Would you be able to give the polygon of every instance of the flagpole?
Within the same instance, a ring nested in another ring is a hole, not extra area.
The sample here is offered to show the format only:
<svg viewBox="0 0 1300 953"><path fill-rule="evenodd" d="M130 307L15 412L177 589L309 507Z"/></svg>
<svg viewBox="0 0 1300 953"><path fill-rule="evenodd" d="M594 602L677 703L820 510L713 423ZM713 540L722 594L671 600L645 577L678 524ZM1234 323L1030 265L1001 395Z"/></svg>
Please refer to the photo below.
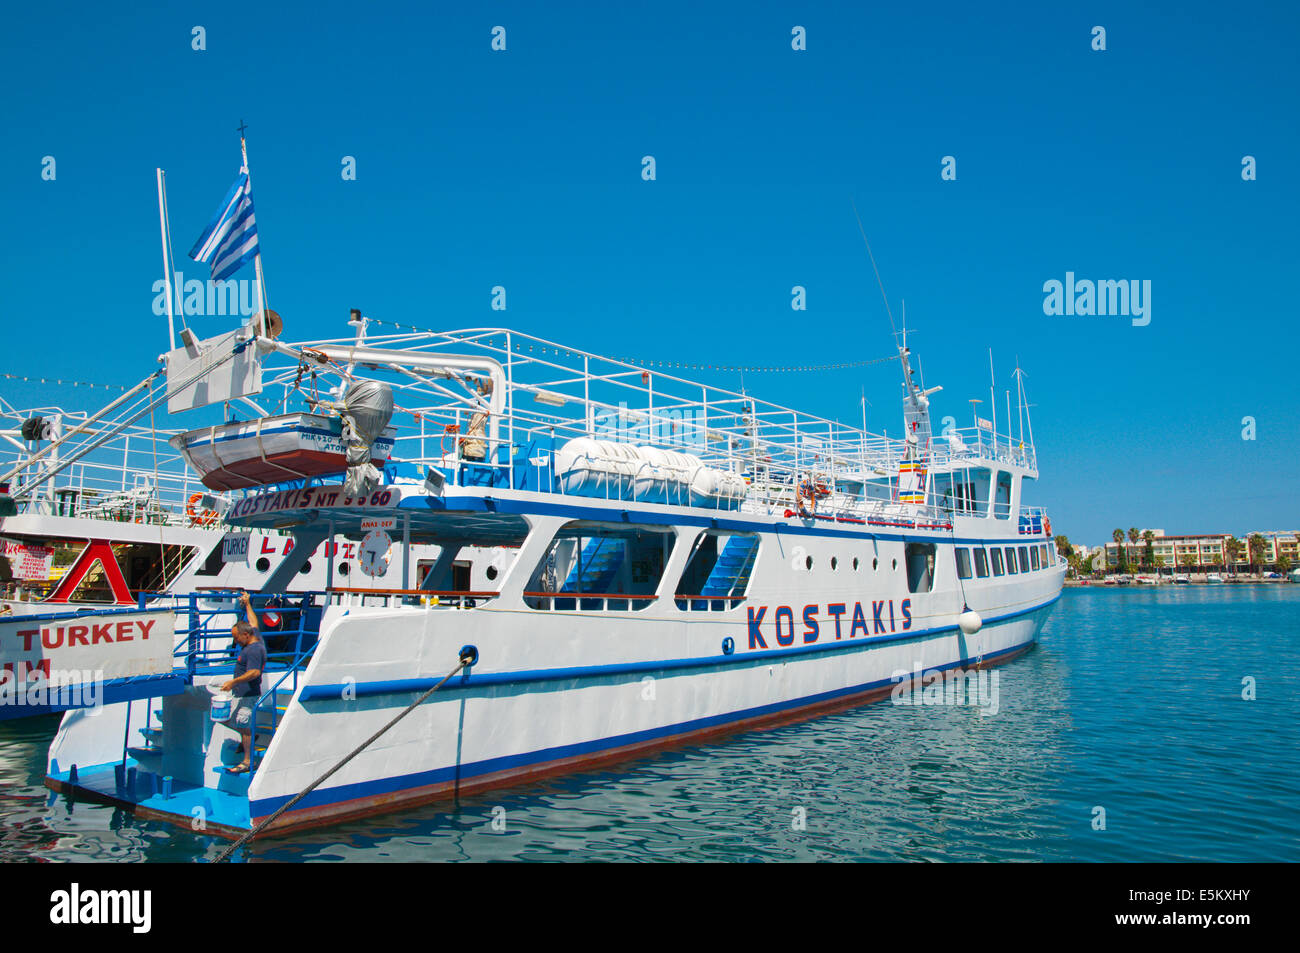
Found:
<svg viewBox="0 0 1300 953"><path fill-rule="evenodd" d="M165 193L165 172L160 168L156 168L159 198L160 226L163 258L165 287L169 334L169 351L175 349L175 339L174 316L172 296L172 264L170 258L170 244L169 240Z"/></svg>
<svg viewBox="0 0 1300 953"><path fill-rule="evenodd" d="M259 248L254 259L257 284L257 311L263 314L263 333L266 333L267 324L265 314L267 307L264 277L260 253L260 240L258 241ZM245 174L248 175L248 189L251 196L251 174L248 161L245 133L246 127L241 119L240 134L241 152Z"/></svg>

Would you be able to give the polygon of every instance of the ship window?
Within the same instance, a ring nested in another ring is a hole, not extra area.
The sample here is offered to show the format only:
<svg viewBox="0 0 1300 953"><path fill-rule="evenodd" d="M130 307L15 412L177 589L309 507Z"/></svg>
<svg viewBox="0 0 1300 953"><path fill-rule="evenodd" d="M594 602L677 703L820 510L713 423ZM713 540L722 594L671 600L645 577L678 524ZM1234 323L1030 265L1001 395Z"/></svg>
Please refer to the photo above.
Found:
<svg viewBox="0 0 1300 953"><path fill-rule="evenodd" d="M1024 546L1018 547L1020 570L1023 573L1030 571L1030 565L1028 548Z"/></svg>
<svg viewBox="0 0 1300 953"><path fill-rule="evenodd" d="M261 557L255 562L255 567L258 572L264 573L270 569L270 561L265 557Z"/></svg>
<svg viewBox="0 0 1300 953"><path fill-rule="evenodd" d="M838 561L836 557L832 557L830 561L830 566L832 571L836 571L838 567Z"/></svg>
<svg viewBox="0 0 1300 953"><path fill-rule="evenodd" d="M984 578L988 576L989 572L986 552L983 547L976 547L974 551L975 568L977 577Z"/></svg>
<svg viewBox="0 0 1300 953"><path fill-rule="evenodd" d="M905 547L905 561L907 569L908 587L911 593L932 591L935 566L936 545L931 543L907 543Z"/></svg>
<svg viewBox="0 0 1300 953"><path fill-rule="evenodd" d="M1052 564L1049 558L1048 548L1046 544L1041 544L1040 549L1041 563L1044 568Z"/></svg>
<svg viewBox="0 0 1300 953"><path fill-rule="evenodd" d="M965 548L955 548L958 576L962 579L968 579L972 576L969 550Z"/></svg>
<svg viewBox="0 0 1300 953"><path fill-rule="evenodd" d="M674 538L671 533L643 528L599 526L576 521L566 524L558 531L525 587L525 602L533 609L552 610L623 611L644 609L653 603Z"/></svg>
<svg viewBox="0 0 1300 953"><path fill-rule="evenodd" d="M990 551L993 575L998 576L1004 575L1003 554L1001 548L994 547Z"/></svg>
<svg viewBox="0 0 1300 953"><path fill-rule="evenodd" d="M722 611L739 605L746 595L759 548L759 539L756 535L710 532L702 533L693 545L693 551L676 589L676 604L678 608L690 611ZM807 565L811 568L811 556Z"/></svg>
<svg viewBox="0 0 1300 953"><path fill-rule="evenodd" d="M1018 573L1018 568L1015 547L1007 547L1005 551L1006 555L1006 564L1008 573L1013 574Z"/></svg>
<svg viewBox="0 0 1300 953"><path fill-rule="evenodd" d="M196 576L214 576L219 575L225 564L223 560L223 540L219 539L207 556L202 566L195 571Z"/></svg>
<svg viewBox="0 0 1300 953"><path fill-rule="evenodd" d="M1040 569L1039 554L1037 547L1032 547L1030 550L1032 566L1033 571Z"/></svg>

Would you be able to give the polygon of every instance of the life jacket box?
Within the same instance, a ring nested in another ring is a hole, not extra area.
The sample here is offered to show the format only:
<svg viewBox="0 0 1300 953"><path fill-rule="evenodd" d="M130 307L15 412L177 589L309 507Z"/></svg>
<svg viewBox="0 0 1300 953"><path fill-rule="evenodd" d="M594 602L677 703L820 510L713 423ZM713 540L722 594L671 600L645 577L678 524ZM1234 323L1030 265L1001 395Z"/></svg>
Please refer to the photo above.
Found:
<svg viewBox="0 0 1300 953"><path fill-rule="evenodd" d="M742 476L705 465L698 457L674 450L580 437L569 441L555 452L555 473L561 492L573 495L676 505L729 509L737 508L749 489Z"/></svg>

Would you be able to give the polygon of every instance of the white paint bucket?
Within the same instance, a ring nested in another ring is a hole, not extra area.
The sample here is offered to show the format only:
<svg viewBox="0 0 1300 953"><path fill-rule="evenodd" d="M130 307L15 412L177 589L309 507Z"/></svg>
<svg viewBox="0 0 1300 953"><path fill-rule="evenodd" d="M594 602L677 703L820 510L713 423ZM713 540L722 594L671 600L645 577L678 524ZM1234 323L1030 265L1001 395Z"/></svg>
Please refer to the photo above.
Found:
<svg viewBox="0 0 1300 953"><path fill-rule="evenodd" d="M210 717L213 722L227 722L231 716L233 701L233 695L226 691L215 691L213 695L211 705Z"/></svg>

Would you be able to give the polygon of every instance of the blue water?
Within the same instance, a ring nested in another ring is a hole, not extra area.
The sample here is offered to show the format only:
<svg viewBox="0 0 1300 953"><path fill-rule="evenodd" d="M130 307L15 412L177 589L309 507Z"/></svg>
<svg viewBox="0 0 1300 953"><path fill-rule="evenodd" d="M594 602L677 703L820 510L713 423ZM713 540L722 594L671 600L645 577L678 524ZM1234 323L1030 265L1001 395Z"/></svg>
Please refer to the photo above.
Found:
<svg viewBox="0 0 1300 953"><path fill-rule="evenodd" d="M972 706L894 706L888 701L793 726L659 754L613 767L255 845L247 856L260 860L773 860L1256 861L1300 859L1300 585L1067 590L1047 624L1040 648L998 670L998 712L984 717ZM0 723L0 859L182 861L212 859L226 842L162 824L141 821L113 808L50 799L41 783L44 753L57 721L49 718ZM1255 681L1255 700L1242 699L1245 678ZM1095 808L1104 808L1105 830L1095 829Z"/></svg>

